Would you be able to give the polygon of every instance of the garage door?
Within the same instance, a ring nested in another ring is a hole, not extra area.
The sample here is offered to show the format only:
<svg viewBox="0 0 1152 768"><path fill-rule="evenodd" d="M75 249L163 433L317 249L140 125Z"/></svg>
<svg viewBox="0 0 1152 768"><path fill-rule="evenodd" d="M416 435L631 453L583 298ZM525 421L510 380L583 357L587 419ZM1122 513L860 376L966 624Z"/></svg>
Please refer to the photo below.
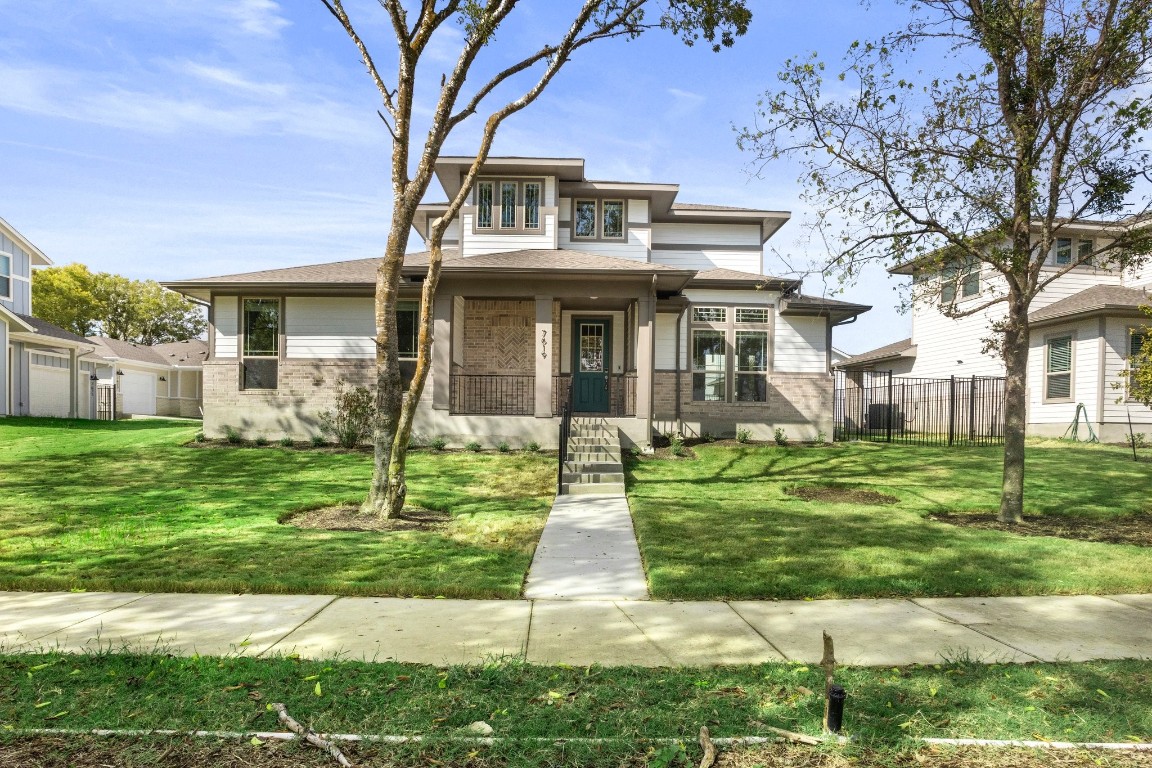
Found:
<svg viewBox="0 0 1152 768"><path fill-rule="evenodd" d="M48 416L66 418L69 414L70 391L69 386L69 370L60 368L31 365L29 372L30 385L29 404L29 414L35 416Z"/></svg>
<svg viewBox="0 0 1152 768"><path fill-rule="evenodd" d="M122 395L123 413L129 415L156 415L156 380L154 375L126 372L118 377Z"/></svg>

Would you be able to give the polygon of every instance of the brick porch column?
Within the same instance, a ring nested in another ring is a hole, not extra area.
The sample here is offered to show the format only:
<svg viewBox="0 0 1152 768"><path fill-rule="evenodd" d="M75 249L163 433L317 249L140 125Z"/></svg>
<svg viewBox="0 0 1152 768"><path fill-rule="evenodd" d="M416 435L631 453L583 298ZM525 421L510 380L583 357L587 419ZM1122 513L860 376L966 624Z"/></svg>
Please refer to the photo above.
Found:
<svg viewBox="0 0 1152 768"><path fill-rule="evenodd" d="M552 372L553 358L559 351L553 335L553 295L535 295L535 328L533 336L533 355L535 362L535 416L545 418L552 417Z"/></svg>
<svg viewBox="0 0 1152 768"><path fill-rule="evenodd" d="M450 383L452 352L452 318L453 296L438 293L434 298L433 311L433 333L432 358L433 410L450 410Z"/></svg>

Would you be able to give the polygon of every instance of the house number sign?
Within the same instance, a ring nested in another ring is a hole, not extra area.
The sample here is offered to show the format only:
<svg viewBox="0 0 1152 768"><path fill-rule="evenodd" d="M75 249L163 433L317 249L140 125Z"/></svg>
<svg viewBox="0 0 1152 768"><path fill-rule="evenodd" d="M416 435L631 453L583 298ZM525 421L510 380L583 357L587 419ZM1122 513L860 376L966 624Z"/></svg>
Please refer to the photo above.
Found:
<svg viewBox="0 0 1152 768"><path fill-rule="evenodd" d="M541 355L542 359L547 359L547 343L548 345L547 336L547 330L542 329L540 342L542 347Z"/></svg>

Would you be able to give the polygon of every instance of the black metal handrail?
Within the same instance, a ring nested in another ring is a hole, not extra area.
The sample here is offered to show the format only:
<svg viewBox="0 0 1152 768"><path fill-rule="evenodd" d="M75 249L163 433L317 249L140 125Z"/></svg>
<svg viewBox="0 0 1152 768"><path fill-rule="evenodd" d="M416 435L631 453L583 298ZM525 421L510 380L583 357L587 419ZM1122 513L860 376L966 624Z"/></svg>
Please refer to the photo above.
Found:
<svg viewBox="0 0 1152 768"><path fill-rule="evenodd" d="M571 382L569 381L562 411L559 429L558 464L557 475L557 495L563 495L563 479L564 469L568 456L568 446L571 429L571 423L573 407Z"/></svg>

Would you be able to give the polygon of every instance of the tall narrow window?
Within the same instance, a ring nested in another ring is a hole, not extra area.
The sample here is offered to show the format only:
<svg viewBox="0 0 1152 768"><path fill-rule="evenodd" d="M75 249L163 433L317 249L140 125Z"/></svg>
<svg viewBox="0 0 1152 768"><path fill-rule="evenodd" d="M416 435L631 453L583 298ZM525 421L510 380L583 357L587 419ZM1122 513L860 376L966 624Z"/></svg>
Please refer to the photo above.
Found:
<svg viewBox="0 0 1152 768"><path fill-rule="evenodd" d="M419 303L415 301L400 301L397 305L396 315L397 319L397 337L400 359L416 359L418 351L419 325Z"/></svg>
<svg viewBox="0 0 1152 768"><path fill-rule="evenodd" d="M491 228L493 224L493 183L487 181L477 182L477 228Z"/></svg>
<svg viewBox="0 0 1152 768"><path fill-rule="evenodd" d="M1072 336L1062 336L1047 340L1045 362L1045 397L1049 400L1063 400L1071 398L1072 345Z"/></svg>
<svg viewBox="0 0 1152 768"><path fill-rule="evenodd" d="M1058 238L1056 242L1055 261L1055 265L1067 265L1072 263L1072 240L1069 238Z"/></svg>
<svg viewBox="0 0 1152 768"><path fill-rule="evenodd" d="M596 238L596 214L597 206L595 200L576 200L575 205L575 219L573 223L573 238Z"/></svg>
<svg viewBox="0 0 1152 768"><path fill-rule="evenodd" d="M963 268L960 279L960 286L961 296L965 298L975 296L980 293L980 268L979 263L968 263Z"/></svg>
<svg viewBox="0 0 1152 768"><path fill-rule="evenodd" d="M693 331L693 400L704 401L726 401L726 384L727 352L724 331L698 329Z"/></svg>
<svg viewBox="0 0 1152 768"><path fill-rule="evenodd" d="M1141 359L1143 356L1143 351L1148 339L1148 335L1144 330L1138 329L1130 329L1129 334L1129 346L1127 360L1127 366L1129 382L1134 382L1140 368Z"/></svg>
<svg viewBox="0 0 1152 768"><path fill-rule="evenodd" d="M516 228L516 216L517 182L502 182L500 186L500 227L506 229Z"/></svg>
<svg viewBox="0 0 1152 768"><path fill-rule="evenodd" d="M607 200L602 203L603 215L602 237L607 238L622 238L624 225L624 202L620 200Z"/></svg>
<svg viewBox="0 0 1152 768"><path fill-rule="evenodd" d="M526 230L538 230L540 227L540 216L541 184L538 182L527 182L523 185L524 191L524 223L523 225Z"/></svg>
<svg viewBox="0 0 1152 768"><path fill-rule="evenodd" d="M735 331L736 379L735 400L747 402L763 402L767 400L768 336L766 331Z"/></svg>
<svg viewBox="0 0 1152 768"><path fill-rule="evenodd" d="M0 298L10 299L12 297L11 288L11 257L7 254L0 254Z"/></svg>
<svg viewBox="0 0 1152 768"><path fill-rule="evenodd" d="M1091 265L1093 262L1094 241L1082 239L1078 241L1077 250L1077 262L1080 264Z"/></svg>
<svg viewBox="0 0 1152 768"><path fill-rule="evenodd" d="M280 299L245 299L243 306L243 389L277 389L277 365L279 353L280 323Z"/></svg>

